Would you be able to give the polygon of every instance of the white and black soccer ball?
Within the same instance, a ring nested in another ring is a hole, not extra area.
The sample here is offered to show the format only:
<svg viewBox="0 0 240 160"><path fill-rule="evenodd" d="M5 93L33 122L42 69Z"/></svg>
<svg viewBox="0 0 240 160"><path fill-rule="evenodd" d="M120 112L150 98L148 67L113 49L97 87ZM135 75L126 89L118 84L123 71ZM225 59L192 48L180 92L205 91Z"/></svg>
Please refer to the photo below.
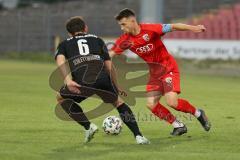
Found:
<svg viewBox="0 0 240 160"><path fill-rule="evenodd" d="M122 123L121 119L116 116L108 116L108 117L104 119L102 126L105 133L111 135L116 135L120 134L120 133L122 129Z"/></svg>

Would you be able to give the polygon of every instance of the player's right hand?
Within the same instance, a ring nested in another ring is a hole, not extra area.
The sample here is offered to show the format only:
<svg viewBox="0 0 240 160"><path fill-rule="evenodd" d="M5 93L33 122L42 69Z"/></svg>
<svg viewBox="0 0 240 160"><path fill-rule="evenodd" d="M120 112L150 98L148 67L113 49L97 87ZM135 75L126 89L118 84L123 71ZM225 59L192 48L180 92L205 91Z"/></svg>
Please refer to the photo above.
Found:
<svg viewBox="0 0 240 160"><path fill-rule="evenodd" d="M192 31L198 33L206 31L206 29L204 25L198 25L194 27Z"/></svg>
<svg viewBox="0 0 240 160"><path fill-rule="evenodd" d="M68 80L66 83L67 86L70 91L74 93L80 94L81 93L79 88L81 87L79 84L72 80Z"/></svg>

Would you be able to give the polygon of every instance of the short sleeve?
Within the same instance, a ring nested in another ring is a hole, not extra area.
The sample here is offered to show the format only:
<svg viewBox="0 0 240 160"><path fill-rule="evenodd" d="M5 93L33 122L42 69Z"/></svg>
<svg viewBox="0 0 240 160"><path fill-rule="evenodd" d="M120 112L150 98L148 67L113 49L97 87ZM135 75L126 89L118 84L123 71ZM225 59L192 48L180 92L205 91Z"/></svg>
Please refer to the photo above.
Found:
<svg viewBox="0 0 240 160"><path fill-rule="evenodd" d="M131 42L128 40L127 35L123 35L121 36L116 40L114 46L110 49L113 51L118 54L120 54L131 47Z"/></svg>
<svg viewBox="0 0 240 160"><path fill-rule="evenodd" d="M102 48L101 53L103 53L102 56L104 60L104 61L109 60L110 60L110 56L109 55L108 50L103 40L99 38L100 42L101 50Z"/></svg>
<svg viewBox="0 0 240 160"><path fill-rule="evenodd" d="M56 52L55 50L55 59L56 59L58 55L64 55L66 58L66 49L65 44L66 43L62 42L58 45Z"/></svg>
<svg viewBox="0 0 240 160"><path fill-rule="evenodd" d="M156 33L160 36L163 36L166 32L164 30L164 25L160 23L150 23L146 24L142 24L143 28L149 30L150 30Z"/></svg>

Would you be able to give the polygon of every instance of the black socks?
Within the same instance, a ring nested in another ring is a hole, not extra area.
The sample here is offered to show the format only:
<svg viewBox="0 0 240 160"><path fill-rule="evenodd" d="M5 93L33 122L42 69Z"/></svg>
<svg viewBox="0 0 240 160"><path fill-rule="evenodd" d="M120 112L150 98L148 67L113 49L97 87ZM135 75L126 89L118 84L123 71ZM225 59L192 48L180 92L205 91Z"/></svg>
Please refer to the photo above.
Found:
<svg viewBox="0 0 240 160"><path fill-rule="evenodd" d="M67 99L65 100L61 103L61 105L62 107L66 113L68 113L69 116L74 120L81 125L87 130L89 129L90 125L90 123L88 119L84 113L83 112L82 108L72 100L68 99Z"/></svg>
<svg viewBox="0 0 240 160"><path fill-rule="evenodd" d="M142 135L138 127L138 125L135 118L133 113L127 104L124 103L118 107L117 108L117 109L122 120L132 132L136 138L137 135L143 136Z"/></svg>
<svg viewBox="0 0 240 160"><path fill-rule="evenodd" d="M89 129L90 125L90 123L88 119L84 113L83 112L82 108L72 100L68 99L65 99L61 104L62 107L65 112L74 120L81 125L87 130ZM117 108L117 109L122 120L132 132L136 138L137 134L138 135L142 136L135 118L133 113L127 104L124 103L118 107Z"/></svg>

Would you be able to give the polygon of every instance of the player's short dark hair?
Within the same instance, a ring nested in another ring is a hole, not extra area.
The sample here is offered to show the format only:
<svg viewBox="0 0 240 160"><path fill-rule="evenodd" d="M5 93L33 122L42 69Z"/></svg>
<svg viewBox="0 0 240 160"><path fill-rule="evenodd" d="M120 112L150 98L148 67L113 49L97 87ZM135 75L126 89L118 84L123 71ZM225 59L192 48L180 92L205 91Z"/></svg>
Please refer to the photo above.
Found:
<svg viewBox="0 0 240 160"><path fill-rule="evenodd" d="M135 12L132 10L128 8L126 8L122 10L115 16L115 18L118 22L119 21L124 18L127 18L133 16L135 17Z"/></svg>
<svg viewBox="0 0 240 160"><path fill-rule="evenodd" d="M82 32L84 31L86 26L84 21L82 17L80 16L74 16L76 17L72 17L66 21L66 29L69 33L73 34L77 32Z"/></svg>

